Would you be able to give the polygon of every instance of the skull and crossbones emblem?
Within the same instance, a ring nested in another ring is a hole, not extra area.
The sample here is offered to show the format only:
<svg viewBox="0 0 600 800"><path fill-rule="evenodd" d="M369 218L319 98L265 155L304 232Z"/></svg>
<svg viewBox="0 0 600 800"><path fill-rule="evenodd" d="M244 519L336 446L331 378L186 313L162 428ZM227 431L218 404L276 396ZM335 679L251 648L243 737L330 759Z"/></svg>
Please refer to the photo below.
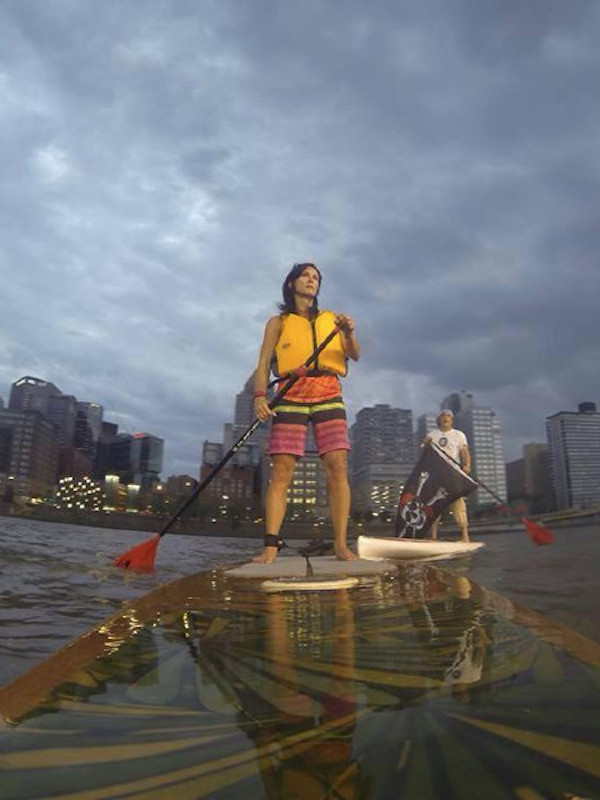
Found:
<svg viewBox="0 0 600 800"><path fill-rule="evenodd" d="M443 487L438 488L432 497L425 501L421 498L422 491L430 477L430 473L426 471L422 471L419 475L419 481L415 492L403 492L400 499L399 514L406 524L405 528L401 535L403 536L411 532L414 539L416 532L424 528L428 521L434 514L433 507L438 501L448 497L448 491Z"/></svg>

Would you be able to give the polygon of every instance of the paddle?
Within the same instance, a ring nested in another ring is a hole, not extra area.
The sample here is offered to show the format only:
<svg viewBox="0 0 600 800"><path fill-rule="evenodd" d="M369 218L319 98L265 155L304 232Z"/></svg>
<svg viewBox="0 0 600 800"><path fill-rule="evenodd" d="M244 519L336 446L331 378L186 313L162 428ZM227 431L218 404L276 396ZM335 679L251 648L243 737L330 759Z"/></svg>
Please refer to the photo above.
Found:
<svg viewBox="0 0 600 800"><path fill-rule="evenodd" d="M261 424L261 420L257 418L199 484L191 494L168 521L160 532L150 539L130 549L113 561L114 566L145 572L152 571L154 567L158 544L160 540L228 462L247 441ZM299 378L307 374L309 367L315 362L322 351L340 331L337 326L315 350L309 358L287 378L284 384L277 392L268 404L272 409L284 396Z"/></svg>
<svg viewBox="0 0 600 800"><path fill-rule="evenodd" d="M535 544L540 545L552 544L554 538L552 532L544 526L531 520L524 516L519 516L520 520L523 524ZM482 488L484 489L497 500L503 510L508 510L506 505L502 498L481 480L472 475L470 477ZM432 441L427 443L436 449L462 469L462 465L455 459L450 456L434 442Z"/></svg>

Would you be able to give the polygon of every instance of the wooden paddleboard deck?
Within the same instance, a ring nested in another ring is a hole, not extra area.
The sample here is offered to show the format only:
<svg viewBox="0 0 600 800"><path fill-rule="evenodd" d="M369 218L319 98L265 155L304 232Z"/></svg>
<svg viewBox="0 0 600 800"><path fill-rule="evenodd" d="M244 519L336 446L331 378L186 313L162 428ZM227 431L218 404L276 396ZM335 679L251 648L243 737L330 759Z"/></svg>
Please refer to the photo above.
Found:
<svg viewBox="0 0 600 800"><path fill-rule="evenodd" d="M124 797L232 800L236 798L418 798L422 800L489 798L534 798L599 797L600 785L600 646L458 575L427 564L412 563L348 589L324 593L276 594L261 591L260 584L222 570L191 576L153 591L0 691L0 783L2 800L67 797L96 800Z"/></svg>
<svg viewBox="0 0 600 800"><path fill-rule="evenodd" d="M359 536L357 540L357 551L362 559L399 559L403 560L418 559L443 559L469 555L482 549L485 545L481 542L471 542L417 539L410 539L394 537L381 537Z"/></svg>
<svg viewBox="0 0 600 800"><path fill-rule="evenodd" d="M309 563L314 576L335 578L350 577L366 577L395 572L397 568L392 562L375 562L364 559L349 561L341 561L333 556L309 556ZM255 579L298 578L307 577L307 560L301 556L288 556L281 554L272 564L262 564L251 562L226 570L229 577Z"/></svg>

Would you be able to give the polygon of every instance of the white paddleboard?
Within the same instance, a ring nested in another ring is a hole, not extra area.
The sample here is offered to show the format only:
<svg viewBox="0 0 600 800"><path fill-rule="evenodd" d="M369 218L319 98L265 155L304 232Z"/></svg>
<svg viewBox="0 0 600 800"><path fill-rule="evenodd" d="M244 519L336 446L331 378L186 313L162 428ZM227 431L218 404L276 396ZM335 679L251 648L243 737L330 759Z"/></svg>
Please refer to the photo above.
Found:
<svg viewBox="0 0 600 800"><path fill-rule="evenodd" d="M474 553L486 546L481 542L470 542L454 541L407 539L394 537L381 537L359 536L357 542L358 553L362 559L389 559L393 560L436 559L450 558Z"/></svg>

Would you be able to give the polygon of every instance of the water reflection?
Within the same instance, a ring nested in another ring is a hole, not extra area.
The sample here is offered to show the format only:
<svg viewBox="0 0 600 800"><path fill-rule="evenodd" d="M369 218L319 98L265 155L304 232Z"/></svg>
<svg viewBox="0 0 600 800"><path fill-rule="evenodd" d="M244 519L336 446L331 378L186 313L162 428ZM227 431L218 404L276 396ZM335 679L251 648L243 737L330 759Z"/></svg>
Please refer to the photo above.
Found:
<svg viewBox="0 0 600 800"><path fill-rule="evenodd" d="M3 789L38 796L57 778L56 737L73 734L61 750L60 765L80 764L70 787L62 769L61 788L104 798L158 792L168 784L172 793L193 797L424 797L523 796L532 791L543 797L590 796L600 777L600 685L597 655L554 626L481 587L463 574L427 565L411 565L394 576L348 590L271 594L217 572L160 587L97 631L105 646L93 659L89 638L69 647L68 661L50 660L47 665L56 682L42 705L31 705L17 728L0 736ZM32 697L33 676L12 687L18 697ZM0 689L0 710L6 710L6 696Z"/></svg>

